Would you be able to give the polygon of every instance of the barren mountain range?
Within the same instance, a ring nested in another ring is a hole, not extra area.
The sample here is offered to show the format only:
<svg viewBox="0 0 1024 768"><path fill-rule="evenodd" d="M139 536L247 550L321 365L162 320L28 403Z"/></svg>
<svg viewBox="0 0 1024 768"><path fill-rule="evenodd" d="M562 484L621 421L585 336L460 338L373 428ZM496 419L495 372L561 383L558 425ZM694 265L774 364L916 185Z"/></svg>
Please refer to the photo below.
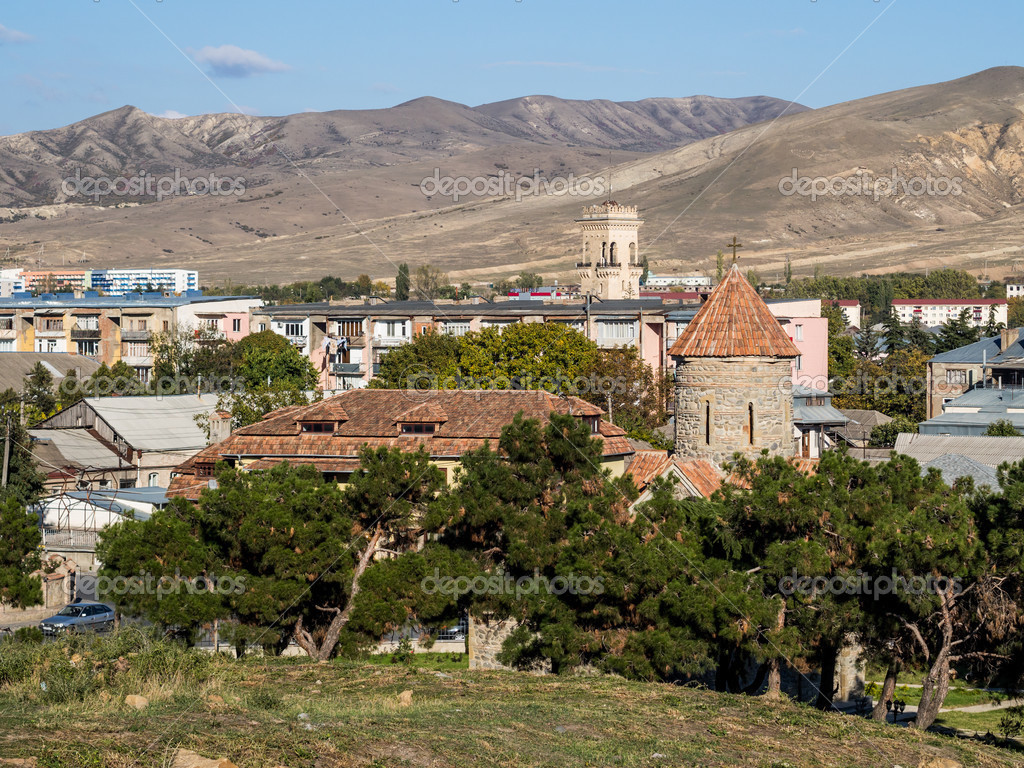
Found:
<svg viewBox="0 0 1024 768"><path fill-rule="evenodd" d="M790 256L796 275L819 269L838 274L954 266L1003 277L1024 257L1021 214L1024 187L1024 69L1006 66L963 78L811 110L766 97L729 100L700 97L622 103L530 97L472 108L427 97L385 110L307 113L280 118L216 115L167 120L127 107L62 128L0 138L0 206L0 248L27 264L100 266L175 265L199 269L205 284L288 281L322 276L391 278L400 262L436 264L461 281L486 282L527 269L560 279L571 279L578 241L573 220L582 206L608 197L639 206L646 221L640 241L656 273L714 270L714 254L735 234L744 244L740 263L773 278ZM65 177L137 177L141 174L244 178L244 194L151 198L66 196ZM592 195L464 196L457 202L442 192L425 196L420 183L430 177L524 178L536 175L548 179L589 178Z"/></svg>

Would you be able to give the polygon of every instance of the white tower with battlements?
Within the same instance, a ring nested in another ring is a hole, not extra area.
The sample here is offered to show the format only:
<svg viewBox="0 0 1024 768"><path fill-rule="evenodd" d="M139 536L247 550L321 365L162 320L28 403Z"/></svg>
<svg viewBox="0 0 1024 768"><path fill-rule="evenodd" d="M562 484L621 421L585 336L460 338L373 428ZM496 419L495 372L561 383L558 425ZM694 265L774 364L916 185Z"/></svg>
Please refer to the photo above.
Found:
<svg viewBox="0 0 1024 768"><path fill-rule="evenodd" d="M584 208L582 217L576 220L582 230L583 244L582 258L577 266L583 292L605 300L639 299L639 285L642 269L639 263L638 230L643 221L638 217L637 206L622 206L610 200L600 204Z"/></svg>

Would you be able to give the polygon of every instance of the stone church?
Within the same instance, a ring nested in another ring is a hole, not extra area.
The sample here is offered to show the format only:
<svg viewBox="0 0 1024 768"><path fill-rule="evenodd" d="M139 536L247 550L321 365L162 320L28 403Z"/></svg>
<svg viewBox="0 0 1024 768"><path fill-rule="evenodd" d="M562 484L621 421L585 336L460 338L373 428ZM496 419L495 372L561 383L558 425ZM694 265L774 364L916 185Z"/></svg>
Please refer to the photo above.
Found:
<svg viewBox="0 0 1024 768"><path fill-rule="evenodd" d="M754 458L765 448L772 455L791 457L796 452L793 431L792 362L800 353L758 294L734 264L669 350L676 362L675 385L675 451L678 456L706 459L718 465L738 452Z"/></svg>

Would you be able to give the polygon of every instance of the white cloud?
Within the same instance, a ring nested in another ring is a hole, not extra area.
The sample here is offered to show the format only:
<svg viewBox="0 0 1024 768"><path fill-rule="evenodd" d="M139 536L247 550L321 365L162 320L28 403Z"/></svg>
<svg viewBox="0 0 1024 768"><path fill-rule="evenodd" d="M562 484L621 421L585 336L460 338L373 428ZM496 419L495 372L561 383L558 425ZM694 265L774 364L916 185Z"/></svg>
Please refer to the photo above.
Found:
<svg viewBox="0 0 1024 768"><path fill-rule="evenodd" d="M0 23L0 44L21 43L28 42L33 40L32 36L14 29L8 28Z"/></svg>
<svg viewBox="0 0 1024 768"><path fill-rule="evenodd" d="M157 117L169 119L178 119L187 117L189 116L185 114L172 109L170 109L156 115Z"/></svg>
<svg viewBox="0 0 1024 768"><path fill-rule="evenodd" d="M291 69L286 63L273 60L256 51L248 50L232 45L223 45L218 47L207 46L197 51L191 51L196 61L206 65L212 75L224 77L245 77L268 72L279 72Z"/></svg>

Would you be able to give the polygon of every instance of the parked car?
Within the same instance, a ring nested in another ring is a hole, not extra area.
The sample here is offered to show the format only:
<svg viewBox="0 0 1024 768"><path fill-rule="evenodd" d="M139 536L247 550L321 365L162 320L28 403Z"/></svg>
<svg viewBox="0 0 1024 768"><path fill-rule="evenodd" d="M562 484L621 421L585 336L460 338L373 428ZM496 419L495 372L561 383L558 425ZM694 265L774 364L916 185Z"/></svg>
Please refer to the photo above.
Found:
<svg viewBox="0 0 1024 768"><path fill-rule="evenodd" d="M45 635L53 635L63 632L97 631L112 628L114 624L114 610L105 604L92 602L81 602L67 605L55 615L43 620L39 625Z"/></svg>

